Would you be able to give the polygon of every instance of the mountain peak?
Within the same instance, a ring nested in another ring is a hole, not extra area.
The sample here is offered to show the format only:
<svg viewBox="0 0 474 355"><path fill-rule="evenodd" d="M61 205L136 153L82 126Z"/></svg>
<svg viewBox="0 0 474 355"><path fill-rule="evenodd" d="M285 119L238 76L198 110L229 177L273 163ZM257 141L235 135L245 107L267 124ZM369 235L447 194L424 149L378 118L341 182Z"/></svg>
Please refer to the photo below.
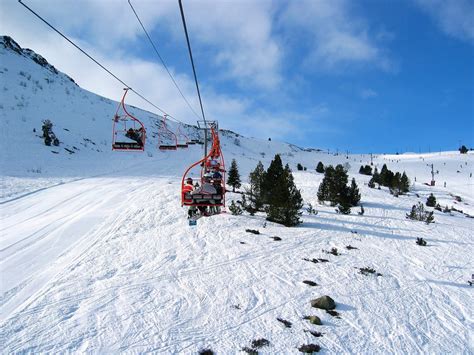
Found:
<svg viewBox="0 0 474 355"><path fill-rule="evenodd" d="M9 36L4 35L0 37L0 45L7 50L14 52L17 54L30 59L40 66L57 75L61 73L43 57L32 50L27 48L22 48L14 39ZM62 72L61 74L66 76L70 81L75 82L72 78Z"/></svg>

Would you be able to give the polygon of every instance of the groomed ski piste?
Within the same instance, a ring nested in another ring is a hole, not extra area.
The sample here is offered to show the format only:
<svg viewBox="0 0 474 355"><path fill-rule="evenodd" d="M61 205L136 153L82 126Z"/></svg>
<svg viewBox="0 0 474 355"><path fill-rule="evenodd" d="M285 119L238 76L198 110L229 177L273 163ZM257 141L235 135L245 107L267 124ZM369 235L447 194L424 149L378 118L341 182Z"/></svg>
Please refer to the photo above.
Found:
<svg viewBox="0 0 474 355"><path fill-rule="evenodd" d="M112 152L110 130L117 103L81 89L65 75L52 70L33 53L24 50L2 36L0 44L0 93L2 194L0 208L0 341L2 353L32 352L77 353L195 353L208 348L218 354L242 352L254 340L265 338L270 344L256 350L262 354L294 354L302 344L320 344L322 353L473 354L473 287L467 285L474 271L472 258L474 221L473 169L473 155L455 151L424 154L374 155L372 163L380 169L384 163L393 171L406 172L412 183L410 194L394 198L386 188L370 189L367 185L370 177L358 173L360 165L370 164L370 155L349 155L302 149L285 143L243 137L231 132L219 132L227 164L235 158L244 181L260 159L266 168L277 152L290 165L306 205L311 203L319 214L310 216L304 209L300 226L289 228L265 221L264 214L235 216L228 213L200 219L195 227L188 226L185 209L180 206L181 177L186 167L203 156L200 144L173 152L159 152L153 134L153 114L133 107L132 112L146 122L149 136L145 153ZM350 163L349 178L356 177L366 214L339 215L331 206L318 204L316 193L323 176L314 171L319 160L326 164ZM429 225L405 218L413 204L424 201L431 192L440 204L464 211L447 213L434 211L435 223ZM310 306L312 299L327 294L336 301L338 318ZM61 145L48 147L40 137L43 119L50 119ZM311 325L303 316L318 315L324 325ZM435 187L425 185L431 181L431 163L438 172ZM358 268L371 267L382 276L360 274ZM414 244L418 236L428 241L426 248ZM189 125L186 134L198 138L198 131ZM228 193L228 201L241 199L241 194ZM302 259L323 258L329 262L313 263ZM291 329L284 326L277 318L292 322ZM323 252L337 247L340 256ZM260 230L260 235L246 233L246 229ZM303 280L314 281L318 286L310 287ZM297 162L308 168L297 172ZM317 338L307 331L321 332Z"/></svg>

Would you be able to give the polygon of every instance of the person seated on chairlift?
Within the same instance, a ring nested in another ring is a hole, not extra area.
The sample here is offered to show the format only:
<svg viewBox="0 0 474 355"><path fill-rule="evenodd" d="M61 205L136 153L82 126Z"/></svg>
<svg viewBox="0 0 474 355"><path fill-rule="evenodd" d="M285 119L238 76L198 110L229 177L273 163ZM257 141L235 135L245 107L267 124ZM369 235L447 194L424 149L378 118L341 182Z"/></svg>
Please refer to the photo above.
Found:
<svg viewBox="0 0 474 355"><path fill-rule="evenodd" d="M222 181L222 175L219 171L215 171L214 173L213 171L212 178L215 182L215 180L219 180L219 183L221 179Z"/></svg>
<svg viewBox="0 0 474 355"><path fill-rule="evenodd" d="M192 204L193 200L189 195L187 197L187 193L191 193L194 189L193 182L192 178L187 178L182 190L183 196L183 200L185 205L188 204ZM194 206L190 206L188 210L188 218L191 218L195 216L197 212L197 208Z"/></svg>
<svg viewBox="0 0 474 355"><path fill-rule="evenodd" d="M202 186L195 189L192 193L193 195L198 194L208 195L212 195L217 193L215 188L212 184L211 182L212 180L212 176L208 173L206 173L203 177L203 179Z"/></svg>
<svg viewBox="0 0 474 355"><path fill-rule="evenodd" d="M216 194L221 195L222 195L223 191L223 186L222 188L221 180L213 180L213 187L215 188L216 192Z"/></svg>
<svg viewBox="0 0 474 355"><path fill-rule="evenodd" d="M129 128L126 133L125 136L135 141L140 144L142 144L143 140L143 128L137 129Z"/></svg>
<svg viewBox="0 0 474 355"><path fill-rule="evenodd" d="M193 182L192 178L187 178L182 190L183 196L183 200L185 204L189 203L193 203L192 198L186 197L187 193L192 193L192 192L194 189Z"/></svg>
<svg viewBox="0 0 474 355"><path fill-rule="evenodd" d="M211 157L211 159L207 161L206 166L209 168L218 170L219 168L220 170L220 164L216 157Z"/></svg>

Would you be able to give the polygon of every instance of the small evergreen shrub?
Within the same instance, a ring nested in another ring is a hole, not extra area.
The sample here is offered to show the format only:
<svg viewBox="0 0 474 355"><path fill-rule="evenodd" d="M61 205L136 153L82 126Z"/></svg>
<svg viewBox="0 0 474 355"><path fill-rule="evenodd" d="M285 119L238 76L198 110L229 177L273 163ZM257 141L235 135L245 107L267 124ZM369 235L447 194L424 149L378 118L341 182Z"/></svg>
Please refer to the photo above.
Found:
<svg viewBox="0 0 474 355"><path fill-rule="evenodd" d="M418 202L418 204L417 205L413 205L411 210L409 214L406 214L406 217L413 220L422 221L428 224L433 223L434 219L433 212L425 211L424 207L422 203Z"/></svg>
<svg viewBox="0 0 474 355"><path fill-rule="evenodd" d="M431 207L435 207L437 202L436 203L436 199L435 196L431 193L427 199L426 204L426 206Z"/></svg>
<svg viewBox="0 0 474 355"><path fill-rule="evenodd" d="M232 215L242 215L243 211L241 207L234 203L236 202L232 201L230 207L229 205L229 209Z"/></svg>
<svg viewBox="0 0 474 355"><path fill-rule="evenodd" d="M317 164L316 171L316 172L320 173L324 173L325 169L324 165L321 161Z"/></svg>
<svg viewBox="0 0 474 355"><path fill-rule="evenodd" d="M60 142L52 130L53 125L51 121L47 119L43 121L42 129L44 141L45 145L50 146L51 146L52 143L54 146L59 146Z"/></svg>
<svg viewBox="0 0 474 355"><path fill-rule="evenodd" d="M313 215L317 215L318 213L318 211L314 209L311 203L308 203L308 205L307 210L308 214Z"/></svg>
<svg viewBox="0 0 474 355"><path fill-rule="evenodd" d="M427 244L426 240L425 240L422 238L417 238L416 243L418 245L422 246L426 246Z"/></svg>
<svg viewBox="0 0 474 355"><path fill-rule="evenodd" d="M336 211L337 213L346 215L351 213L351 211L350 204L345 201L343 201L337 205Z"/></svg>
<svg viewBox="0 0 474 355"><path fill-rule="evenodd" d="M375 181L373 177L369 180L368 185L368 187L371 188L375 188Z"/></svg>

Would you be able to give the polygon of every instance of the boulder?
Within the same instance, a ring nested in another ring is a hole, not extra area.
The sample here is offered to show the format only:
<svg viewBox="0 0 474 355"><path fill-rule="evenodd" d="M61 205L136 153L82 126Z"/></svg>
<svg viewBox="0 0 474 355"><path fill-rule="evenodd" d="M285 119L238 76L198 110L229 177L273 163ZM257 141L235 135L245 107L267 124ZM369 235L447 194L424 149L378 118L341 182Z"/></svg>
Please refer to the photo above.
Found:
<svg viewBox="0 0 474 355"><path fill-rule="evenodd" d="M323 296L316 299L311 300L311 306L317 308L327 310L332 310L336 308L336 306L335 302L331 297L327 296Z"/></svg>
<svg viewBox="0 0 474 355"><path fill-rule="evenodd" d="M318 325L322 325L322 323L321 319L317 316L309 316L308 319L309 320L311 324Z"/></svg>

